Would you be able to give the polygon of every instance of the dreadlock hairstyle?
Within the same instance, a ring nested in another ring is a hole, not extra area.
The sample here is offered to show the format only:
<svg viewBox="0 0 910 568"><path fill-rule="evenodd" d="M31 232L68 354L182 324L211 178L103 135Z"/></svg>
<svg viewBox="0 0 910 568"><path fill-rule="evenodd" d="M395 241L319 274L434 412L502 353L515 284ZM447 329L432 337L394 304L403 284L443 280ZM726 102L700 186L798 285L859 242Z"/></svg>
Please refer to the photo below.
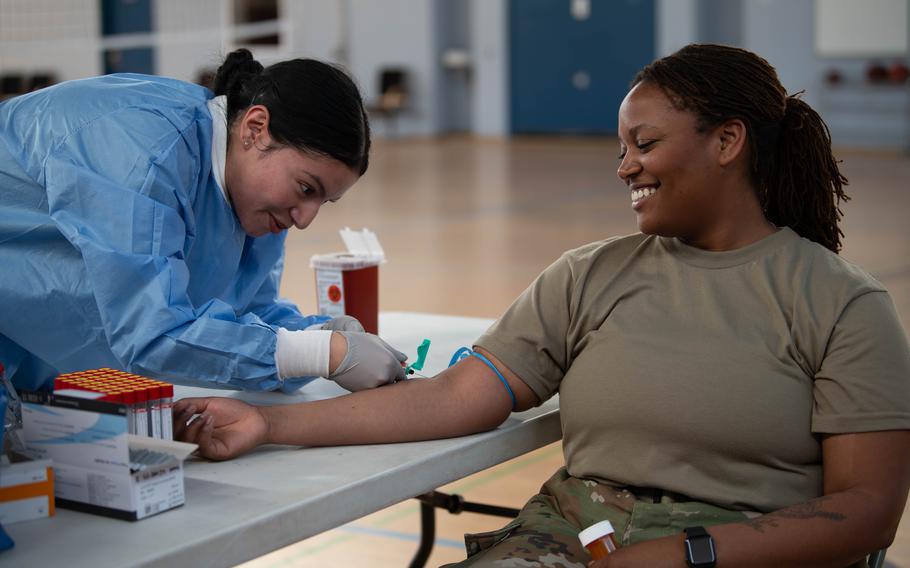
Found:
<svg viewBox="0 0 910 568"><path fill-rule="evenodd" d="M751 156L751 176L758 193L759 202L768 220L778 226L788 226L801 236L820 244L836 253L840 250L843 233L837 225L841 217L840 202L849 200L843 188L849 182L840 172L831 148L830 132L818 113L798 97L803 93L788 96L772 66L764 59L748 51L732 47L707 44L691 44L671 55L655 61L641 70L632 81L632 86L642 82L654 83L665 93L676 109L693 112L697 117L697 129L703 133L730 119L739 119L745 122Z"/></svg>

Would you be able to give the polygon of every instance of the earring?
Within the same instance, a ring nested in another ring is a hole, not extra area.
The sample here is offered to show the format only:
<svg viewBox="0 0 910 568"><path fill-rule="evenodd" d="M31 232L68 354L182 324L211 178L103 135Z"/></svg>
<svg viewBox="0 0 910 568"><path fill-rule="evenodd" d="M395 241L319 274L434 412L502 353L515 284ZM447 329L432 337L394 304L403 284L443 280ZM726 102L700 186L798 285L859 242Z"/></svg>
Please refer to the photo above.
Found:
<svg viewBox="0 0 910 568"><path fill-rule="evenodd" d="M243 140L243 147L245 148L249 148L252 142L249 138Z"/></svg>

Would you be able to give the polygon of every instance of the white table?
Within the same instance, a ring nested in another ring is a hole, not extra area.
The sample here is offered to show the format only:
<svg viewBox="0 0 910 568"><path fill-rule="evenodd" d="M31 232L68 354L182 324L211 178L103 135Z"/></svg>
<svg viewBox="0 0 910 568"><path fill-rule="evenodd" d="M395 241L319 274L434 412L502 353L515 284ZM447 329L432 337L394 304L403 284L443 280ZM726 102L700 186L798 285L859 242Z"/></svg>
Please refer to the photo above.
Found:
<svg viewBox="0 0 910 568"><path fill-rule="evenodd" d="M185 468L186 505L139 522L127 522L62 509L52 518L9 525L6 529L17 545L14 549L0 554L0 566L39 567L62 565L99 568L118 566L232 566L348 522L554 442L561 437L557 400L552 400L538 408L513 415L495 431L453 439L400 444L315 448L266 446L233 461L213 463L191 457ZM462 345L469 345L488 327L492 320L421 314L383 313L380 317L380 335L414 359L417 346L424 337L432 340L425 371L429 376L446 367L453 352ZM233 396L259 404L276 404L327 398L347 392L321 378L293 396L271 393L244 393L188 388L178 388L178 396L217 395Z"/></svg>

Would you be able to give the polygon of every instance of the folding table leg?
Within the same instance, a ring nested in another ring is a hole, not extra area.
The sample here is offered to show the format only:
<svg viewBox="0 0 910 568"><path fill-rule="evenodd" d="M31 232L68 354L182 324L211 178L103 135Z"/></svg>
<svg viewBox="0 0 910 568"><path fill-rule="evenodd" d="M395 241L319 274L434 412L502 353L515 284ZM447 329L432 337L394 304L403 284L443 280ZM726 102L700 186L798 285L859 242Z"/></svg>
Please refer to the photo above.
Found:
<svg viewBox="0 0 910 568"><path fill-rule="evenodd" d="M435 541L435 508L443 508L453 514L458 514L464 511L510 518L516 517L520 511L519 509L470 502L466 502L461 495L454 494L450 495L436 491L433 491L416 497L420 502L421 524L421 537L418 549L410 564L410 568L423 568L430 555Z"/></svg>
<svg viewBox="0 0 910 568"><path fill-rule="evenodd" d="M420 505L421 529L421 536L419 546L410 564L410 568L423 568L425 565L431 553L435 539L435 509L434 505L421 500Z"/></svg>

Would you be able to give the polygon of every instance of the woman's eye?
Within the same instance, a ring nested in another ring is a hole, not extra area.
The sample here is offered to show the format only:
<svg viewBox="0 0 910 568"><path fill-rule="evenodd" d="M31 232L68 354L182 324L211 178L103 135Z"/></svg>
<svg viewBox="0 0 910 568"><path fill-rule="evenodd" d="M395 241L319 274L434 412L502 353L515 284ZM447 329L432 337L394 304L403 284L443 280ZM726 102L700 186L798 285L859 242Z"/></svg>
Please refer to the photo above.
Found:
<svg viewBox="0 0 910 568"><path fill-rule="evenodd" d="M306 185L301 184L300 187L300 191L301 195L305 196L309 196L313 194L315 191L314 189Z"/></svg>
<svg viewBox="0 0 910 568"><path fill-rule="evenodd" d="M651 146L655 141L656 140L649 140L645 141L639 142L635 146L640 150L644 150Z"/></svg>
<svg viewBox="0 0 910 568"><path fill-rule="evenodd" d="M645 151L657 140L646 140L644 141L639 141L634 144L636 148L641 151ZM624 160L626 153L626 149L622 148L620 153L618 157L619 160Z"/></svg>

